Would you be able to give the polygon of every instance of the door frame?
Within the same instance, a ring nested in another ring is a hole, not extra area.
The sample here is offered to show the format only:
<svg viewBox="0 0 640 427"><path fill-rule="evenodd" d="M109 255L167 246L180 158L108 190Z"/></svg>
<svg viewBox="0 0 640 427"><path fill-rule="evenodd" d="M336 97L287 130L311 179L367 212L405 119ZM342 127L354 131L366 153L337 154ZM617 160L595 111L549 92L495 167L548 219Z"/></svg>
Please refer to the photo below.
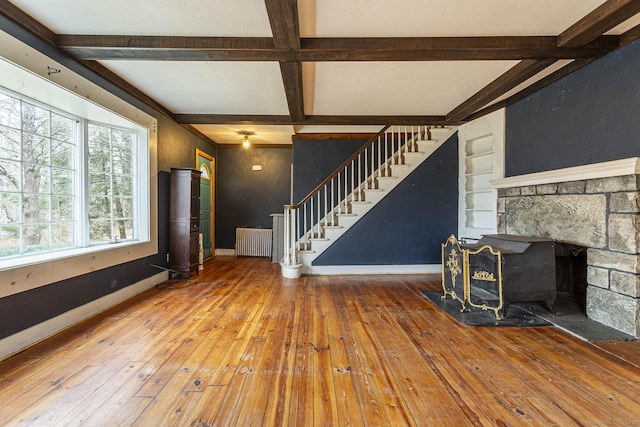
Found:
<svg viewBox="0 0 640 427"><path fill-rule="evenodd" d="M195 166L199 171L198 156L205 158L211 162L210 179L210 198L211 202L210 219L211 226L210 227L211 231L210 235L211 245L211 257L215 256L215 158L212 156L196 148L195 157Z"/></svg>

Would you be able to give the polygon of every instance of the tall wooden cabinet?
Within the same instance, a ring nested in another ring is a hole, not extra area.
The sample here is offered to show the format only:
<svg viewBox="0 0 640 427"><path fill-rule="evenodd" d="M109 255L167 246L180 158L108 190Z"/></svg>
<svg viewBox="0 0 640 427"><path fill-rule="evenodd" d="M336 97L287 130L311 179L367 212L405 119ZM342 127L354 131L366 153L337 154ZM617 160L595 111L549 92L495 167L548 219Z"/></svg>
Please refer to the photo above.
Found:
<svg viewBox="0 0 640 427"><path fill-rule="evenodd" d="M200 171L187 168L172 168L170 182L169 240L169 269L177 274L189 276L192 270L198 273L199 259L200 187Z"/></svg>

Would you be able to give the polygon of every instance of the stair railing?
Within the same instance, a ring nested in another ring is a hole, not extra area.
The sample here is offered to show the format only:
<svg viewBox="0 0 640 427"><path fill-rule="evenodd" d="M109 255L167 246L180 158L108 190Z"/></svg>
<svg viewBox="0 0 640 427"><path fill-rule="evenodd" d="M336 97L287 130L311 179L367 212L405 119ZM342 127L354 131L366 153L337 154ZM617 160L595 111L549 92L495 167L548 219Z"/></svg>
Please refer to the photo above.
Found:
<svg viewBox="0 0 640 427"><path fill-rule="evenodd" d="M431 140L431 126L385 126L378 134L374 136L299 202L294 205L284 205L284 255L282 264L288 267L297 266L297 256L299 251L310 251L313 240L325 240L324 229L338 226L337 219L341 216L352 216L351 207L353 203L366 203L366 191L378 190L378 178L390 177L393 165L404 164L404 153L418 151L418 140Z"/></svg>

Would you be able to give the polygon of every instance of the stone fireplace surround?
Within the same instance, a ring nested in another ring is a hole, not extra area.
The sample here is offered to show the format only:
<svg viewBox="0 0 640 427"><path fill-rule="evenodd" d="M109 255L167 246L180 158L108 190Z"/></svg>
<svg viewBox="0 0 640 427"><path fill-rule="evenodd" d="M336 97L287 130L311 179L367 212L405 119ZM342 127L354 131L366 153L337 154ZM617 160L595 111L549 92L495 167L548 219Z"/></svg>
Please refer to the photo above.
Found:
<svg viewBox="0 0 640 427"><path fill-rule="evenodd" d="M586 313L589 318L635 337L640 337L640 157L619 160L492 180L492 185L498 190L497 215L499 233L550 238L559 241L587 247L587 272Z"/></svg>

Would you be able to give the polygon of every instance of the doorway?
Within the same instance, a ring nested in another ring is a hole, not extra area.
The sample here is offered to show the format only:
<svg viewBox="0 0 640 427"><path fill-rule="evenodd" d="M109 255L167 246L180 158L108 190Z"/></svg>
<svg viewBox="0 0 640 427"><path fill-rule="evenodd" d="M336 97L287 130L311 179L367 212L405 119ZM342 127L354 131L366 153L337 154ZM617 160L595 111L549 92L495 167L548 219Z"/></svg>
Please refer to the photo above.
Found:
<svg viewBox="0 0 640 427"><path fill-rule="evenodd" d="M200 190L201 199L200 202L200 228L203 238L203 257L206 259L213 255L215 228L214 214L215 212L214 206L215 176L215 158L197 149L196 150L196 168L201 171Z"/></svg>

